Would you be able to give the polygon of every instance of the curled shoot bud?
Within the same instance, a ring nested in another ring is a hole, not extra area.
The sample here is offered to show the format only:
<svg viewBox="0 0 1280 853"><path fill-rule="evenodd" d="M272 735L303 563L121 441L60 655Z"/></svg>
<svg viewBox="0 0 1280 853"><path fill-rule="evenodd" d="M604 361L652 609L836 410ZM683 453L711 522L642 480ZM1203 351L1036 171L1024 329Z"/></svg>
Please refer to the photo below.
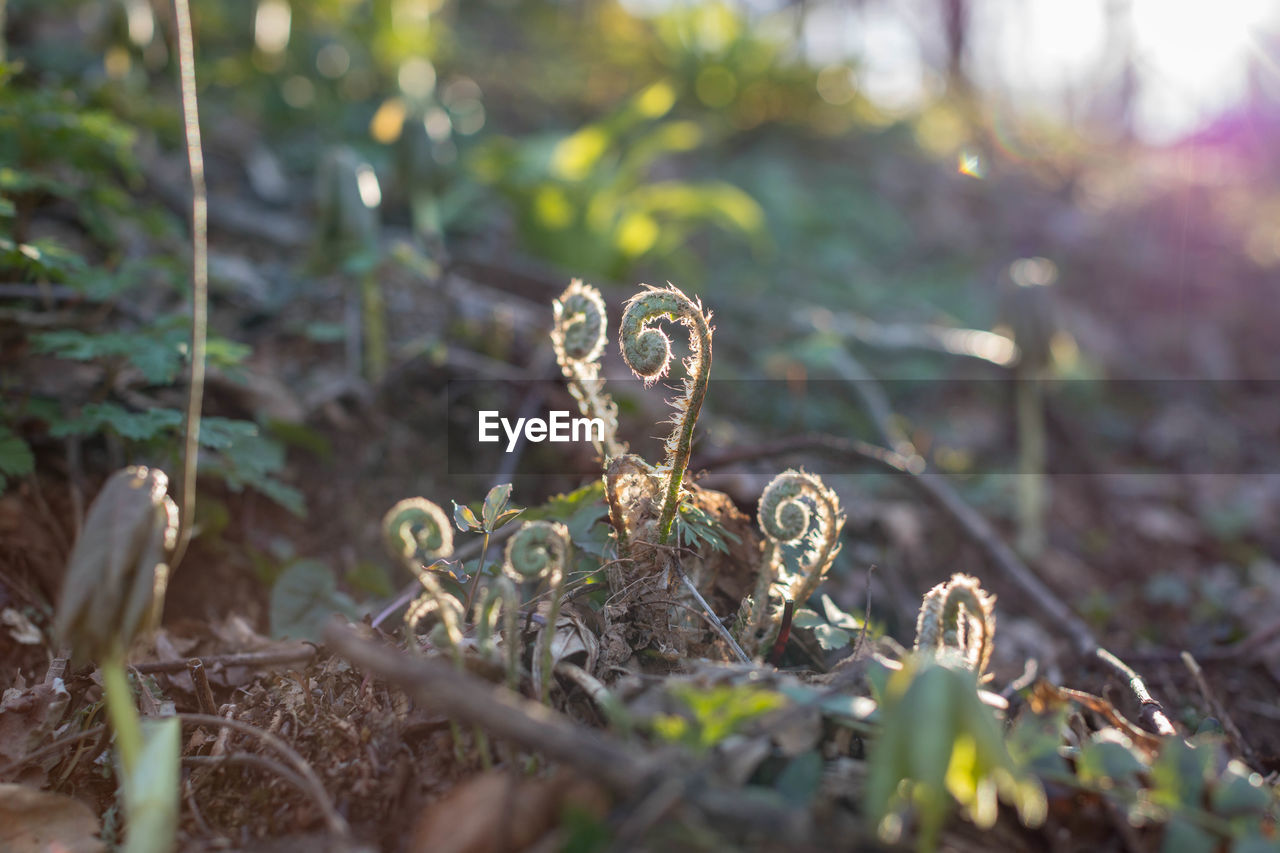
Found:
<svg viewBox="0 0 1280 853"><path fill-rule="evenodd" d="M496 655L493 639L498 619L502 619L503 662L506 673L508 687L514 691L518 689L520 668L520 646L517 640L519 605L516 589L510 578L500 574L481 590L476 613L476 643L481 653L491 658Z"/></svg>
<svg viewBox="0 0 1280 853"><path fill-rule="evenodd" d="M431 613L436 613L440 621L442 639L457 662L461 664L461 622L464 616L461 603L443 589L434 573L423 563L431 563L451 556L453 552L453 533L447 516L441 507L421 496L398 501L385 515L382 524L385 544L390 554L413 572L424 588L423 594L411 604L406 614L406 620L411 632L415 633L420 622Z"/></svg>
<svg viewBox="0 0 1280 853"><path fill-rule="evenodd" d="M562 295L553 302L554 320L551 337L556 357L571 393L585 418L600 418L604 425L603 441L594 442L597 451L605 461L625 452L626 447L615 439L618 427L617 406L609 395L603 392L604 380L599 377L601 359L607 340L607 314L604 301L598 289L574 278Z"/></svg>
<svg viewBox="0 0 1280 853"><path fill-rule="evenodd" d="M436 504L422 497L415 497L402 500L393 506L384 516L382 524L385 545L393 557L412 570L421 564L449 557L453 552L453 530L443 509Z"/></svg>
<svg viewBox="0 0 1280 853"><path fill-rule="evenodd" d="M676 514L685 471L691 454L693 430L708 387L711 361L711 316L703 311L700 301L693 300L669 283L665 289L647 285L626 303L619 334L622 355L632 371L649 385L663 378L669 371L672 358L670 338L654 323L662 319L681 323L688 328L690 336L689 355L684 364L686 372L681 395L669 401L675 411L671 421L673 428L665 443L665 458L657 470L666 478L665 493L658 525L659 545L669 541Z"/></svg>
<svg viewBox="0 0 1280 853"><path fill-rule="evenodd" d="M525 522L508 542L505 554L505 569L509 577L518 582L547 579L550 600L546 623L541 631L536 670L540 698L544 703L549 700L552 671L552 647L560 610L562 585L571 550L571 542L567 528L562 523L544 521Z"/></svg>
<svg viewBox="0 0 1280 853"><path fill-rule="evenodd" d="M790 578L788 596L798 608L809 598L822 581L840 550L839 539L845 520L838 497L817 475L790 468L777 476L763 490L758 507L758 520L768 542L764 572L770 575L770 583L783 572L783 546L797 546L800 550L800 564L786 574ZM768 597L757 592L757 608Z"/></svg>
<svg viewBox="0 0 1280 853"><path fill-rule="evenodd" d="M914 649L937 655L948 651L958 656L966 668L981 678L989 663L992 652L995 627L994 597L984 591L977 578L957 573L948 580L932 588L924 597L918 616Z"/></svg>
<svg viewBox="0 0 1280 853"><path fill-rule="evenodd" d="M123 653L137 636L159 624L169 572L168 557L177 541L178 507L167 494L168 476L159 469L135 466L113 473L93 502L70 555L63 592L55 618L55 634L77 654L100 660Z"/></svg>

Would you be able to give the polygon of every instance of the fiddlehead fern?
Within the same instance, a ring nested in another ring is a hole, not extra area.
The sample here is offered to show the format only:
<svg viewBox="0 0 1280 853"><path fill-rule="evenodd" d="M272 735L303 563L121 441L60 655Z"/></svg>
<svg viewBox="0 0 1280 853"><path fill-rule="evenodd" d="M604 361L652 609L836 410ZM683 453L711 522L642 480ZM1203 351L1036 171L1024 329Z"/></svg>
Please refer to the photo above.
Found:
<svg viewBox="0 0 1280 853"><path fill-rule="evenodd" d="M546 623L542 629L535 673L541 700L546 702L549 698L552 669L552 646L559 616L562 584L571 546L568 530L563 524L545 521L526 522L507 543L505 567L508 576L517 582L547 578L550 600Z"/></svg>
<svg viewBox="0 0 1280 853"><path fill-rule="evenodd" d="M453 551L453 529L443 509L434 503L421 497L403 499L393 506L384 517L382 525L385 544L392 556L412 570L421 562L427 562L451 556Z"/></svg>
<svg viewBox="0 0 1280 853"><path fill-rule="evenodd" d="M607 341L607 312L602 296L597 289L574 278L559 299L553 302L554 320L551 337L557 360L583 415L589 418L599 418L604 424L603 441L594 442L598 452L605 461L625 452L626 447L615 439L618 426L616 405L610 396L603 392L604 380L599 377L600 361Z"/></svg>
<svg viewBox="0 0 1280 853"><path fill-rule="evenodd" d="M520 668L520 645L517 639L519 606L516 589L510 578L500 575L481 590L476 613L476 644L482 654L494 657L493 638L498 619L502 618L502 640L505 653L503 662L507 678L507 686L514 691L518 689Z"/></svg>
<svg viewBox="0 0 1280 853"><path fill-rule="evenodd" d="M672 357L670 340L664 332L651 324L662 318L685 325L690 331L689 355L684 364L687 373L680 396L670 402L676 412L671 420L673 429L665 444L665 458L657 471L667 479L658 528L660 545L668 542L675 517L684 475L691 453L693 432L708 386L711 362L711 316L704 312L700 302L691 299L670 283L667 288L655 288L648 285L626 303L619 334L622 355L634 373L649 385L667 375Z"/></svg>
<svg viewBox="0 0 1280 853"><path fill-rule="evenodd" d="M976 578L962 574L954 574L948 581L938 584L925 595L918 615L915 648L937 654L946 650L958 652L965 666L981 677L987 668L992 652L995 627L994 597L985 592Z"/></svg>
<svg viewBox="0 0 1280 853"><path fill-rule="evenodd" d="M413 633L422 619L433 612L437 614L440 621L442 638L457 662L461 665L461 622L464 616L461 603L442 588L434 573L422 563L448 558L453 552L453 533L446 514L438 505L424 498L418 497L403 500L394 505L384 517L382 525L385 543L390 553L416 575L424 590L423 594L411 604L406 614L406 622Z"/></svg>
<svg viewBox="0 0 1280 853"><path fill-rule="evenodd" d="M762 493L758 508L759 523L768 540L765 571L775 577L781 573L783 558L782 549L784 545L799 546L801 550L801 564L789 574L789 596L798 607L806 601L824 578L840 549L838 541L845 519L837 495L825 485L817 475L790 468L773 479ZM762 606L761 600L767 596L757 598L757 607Z"/></svg>

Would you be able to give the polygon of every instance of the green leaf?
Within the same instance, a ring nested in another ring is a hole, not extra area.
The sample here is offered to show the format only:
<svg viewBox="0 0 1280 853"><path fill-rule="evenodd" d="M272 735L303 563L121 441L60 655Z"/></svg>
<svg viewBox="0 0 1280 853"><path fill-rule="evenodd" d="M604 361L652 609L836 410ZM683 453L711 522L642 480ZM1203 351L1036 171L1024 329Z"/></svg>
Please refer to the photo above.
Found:
<svg viewBox="0 0 1280 853"><path fill-rule="evenodd" d="M251 422L210 417L202 420L201 445L217 452L210 458L202 457L201 467L204 472L220 475L232 491L240 491L246 486L255 489L300 518L306 515L305 503L300 492L276 479L275 475L285 468L285 452L280 443L261 434L257 425Z"/></svg>
<svg viewBox="0 0 1280 853"><path fill-rule="evenodd" d="M1272 795L1264 785L1260 774L1254 773L1237 760L1231 760L1211 795L1212 808L1215 813L1228 817L1247 815L1263 815L1271 803Z"/></svg>
<svg viewBox="0 0 1280 853"><path fill-rule="evenodd" d="M348 585L370 596L385 598L393 596L395 592L395 588L385 567L379 564L366 561L360 561L352 569L347 572L346 581Z"/></svg>
<svg viewBox="0 0 1280 853"><path fill-rule="evenodd" d="M824 763L819 753L812 749L797 756L789 762L774 784L775 789L789 805L798 808L804 808L811 804L821 785Z"/></svg>
<svg viewBox="0 0 1280 853"><path fill-rule="evenodd" d="M53 437L88 436L107 430L113 431L124 438L137 441L148 441L177 428L182 422L182 413L173 409L151 409L144 412L132 412L118 404L110 402L89 403L83 407L78 415L54 424L49 431Z"/></svg>
<svg viewBox="0 0 1280 853"><path fill-rule="evenodd" d="M270 599L270 623L273 636L312 640L320 640L326 622L337 612L353 619L357 610L349 597L337 590L334 575L328 566L318 560L304 559L296 562L285 569L272 588Z"/></svg>
<svg viewBox="0 0 1280 853"><path fill-rule="evenodd" d="M1195 748L1179 738L1169 738L1164 741L1160 754L1152 765L1151 774L1154 782L1151 797L1153 802L1171 807L1186 806L1199 807L1213 757L1213 751L1208 748Z"/></svg>
<svg viewBox="0 0 1280 853"><path fill-rule="evenodd" d="M1218 839L1186 818L1176 815L1166 824L1161 847L1162 853L1214 853L1218 848Z"/></svg>
<svg viewBox="0 0 1280 853"><path fill-rule="evenodd" d="M34 471L35 463L34 456L28 444L21 438L14 434L7 428L0 424L0 491L4 490L7 485L8 478L26 476Z"/></svg>
<svg viewBox="0 0 1280 853"><path fill-rule="evenodd" d="M1132 742L1120 732L1111 727L1095 733L1089 743L1083 744L1076 762L1077 775L1083 783L1105 787L1110 787L1118 785L1128 785L1147 770L1145 763L1135 754Z"/></svg>
<svg viewBox="0 0 1280 853"><path fill-rule="evenodd" d="M454 522L459 531L464 532L475 531L479 531L483 529L479 521L472 510L468 506L459 504L453 500L453 510Z"/></svg>
<svg viewBox="0 0 1280 853"><path fill-rule="evenodd" d="M165 853L173 849L179 811L178 794L181 787L180 760L181 746L180 721L175 717L142 721L143 748L133 772L123 778L124 802L128 828L124 850L128 853Z"/></svg>
<svg viewBox="0 0 1280 853"><path fill-rule="evenodd" d="M172 317L151 329L130 332L92 333L75 330L55 330L32 335L32 343L37 351L76 361L92 361L100 359L123 358L138 369L148 383L155 385L172 384L182 369L187 333L185 325L180 318Z"/></svg>
<svg viewBox="0 0 1280 853"><path fill-rule="evenodd" d="M850 631L862 629L862 622L855 617L841 610L828 595L824 593L821 598L822 605L828 622L833 625Z"/></svg>
<svg viewBox="0 0 1280 853"><path fill-rule="evenodd" d="M482 509L482 516L485 530L489 532L496 530L496 523L498 518L506 509L512 489L512 484L508 483L495 486L488 493L484 501Z"/></svg>
<svg viewBox="0 0 1280 853"><path fill-rule="evenodd" d="M524 512L524 508L517 508L507 510L498 515L492 527L492 531L497 531Z"/></svg>
<svg viewBox="0 0 1280 853"><path fill-rule="evenodd" d="M846 647L852 641L852 635L843 629L830 625L818 625L813 630L814 636L823 650L829 651Z"/></svg>
<svg viewBox="0 0 1280 853"><path fill-rule="evenodd" d="M822 617L813 610L806 608L798 608L793 611L792 626L799 628L814 628L826 624Z"/></svg>

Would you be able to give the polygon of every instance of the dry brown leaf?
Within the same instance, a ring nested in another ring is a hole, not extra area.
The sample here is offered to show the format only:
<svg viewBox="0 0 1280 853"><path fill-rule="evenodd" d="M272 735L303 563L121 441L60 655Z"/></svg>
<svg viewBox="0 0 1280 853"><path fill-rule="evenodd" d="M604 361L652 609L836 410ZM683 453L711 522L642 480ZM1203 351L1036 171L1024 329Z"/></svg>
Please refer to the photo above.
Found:
<svg viewBox="0 0 1280 853"><path fill-rule="evenodd" d="M70 697L62 679L55 679L50 683L40 683L32 686L5 690L0 701L0 763L7 763L21 758L38 746L51 734L65 712ZM40 778L27 778L30 782L43 781L44 768L37 765L27 769L27 774L38 773ZM51 756L51 762L56 762L60 756Z"/></svg>
<svg viewBox="0 0 1280 853"><path fill-rule="evenodd" d="M71 797L15 784L0 784L0 849L8 853L46 853L52 849L68 853L97 853L106 847L97 836L99 829L99 820L85 804Z"/></svg>
<svg viewBox="0 0 1280 853"><path fill-rule="evenodd" d="M492 770L468 781L428 807L418 818L407 850L411 853L495 853L525 849L557 824L563 807L569 803L601 815L608 805L598 787L564 772L550 778L522 779L500 770Z"/></svg>

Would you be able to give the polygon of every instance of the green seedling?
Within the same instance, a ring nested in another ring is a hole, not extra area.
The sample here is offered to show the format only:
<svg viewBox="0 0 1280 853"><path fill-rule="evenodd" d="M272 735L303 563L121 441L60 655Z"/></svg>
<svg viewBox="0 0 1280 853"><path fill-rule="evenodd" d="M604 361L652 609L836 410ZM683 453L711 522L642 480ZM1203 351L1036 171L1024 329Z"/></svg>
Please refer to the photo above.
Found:
<svg viewBox="0 0 1280 853"><path fill-rule="evenodd" d="M127 651L135 639L153 629L159 621L169 574L168 558L178 539L178 509L167 493L168 477L163 471L132 466L113 475L91 505L69 561L63 593L55 618L55 632L77 657L95 659L100 667L108 715L113 729L127 821L126 853L161 853L173 848L178 809L179 722L175 717L141 724L125 667Z"/></svg>
<svg viewBox="0 0 1280 853"><path fill-rule="evenodd" d="M1046 523L1049 495L1046 473L1045 383L1052 363L1051 343L1055 331L1051 287L1057 276L1056 267L1046 258L1023 258L1010 265L1008 277L1012 284L1009 289L1006 309L1019 355L1014 367L1019 466L1017 492L1018 548L1029 560L1041 557L1047 542Z"/></svg>
<svg viewBox="0 0 1280 853"><path fill-rule="evenodd" d="M322 269L337 269L360 277L359 302L363 333L363 373L370 382L379 383L385 376L388 363L388 349L384 297L376 274L379 261L379 238L380 226L377 210L381 200L381 192L374 169L349 148L338 148L329 152L318 168L316 190L317 220L317 259ZM359 347L351 346L352 351L359 352Z"/></svg>
<svg viewBox="0 0 1280 853"><path fill-rule="evenodd" d="M476 571L469 584L465 609L469 613L476 594L480 579L484 572L488 547L492 535L523 512L523 508L509 508L509 502L512 486L508 483L493 487L486 496L479 519L467 505L453 504L454 522L460 532L479 532L483 534L482 550Z"/></svg>

